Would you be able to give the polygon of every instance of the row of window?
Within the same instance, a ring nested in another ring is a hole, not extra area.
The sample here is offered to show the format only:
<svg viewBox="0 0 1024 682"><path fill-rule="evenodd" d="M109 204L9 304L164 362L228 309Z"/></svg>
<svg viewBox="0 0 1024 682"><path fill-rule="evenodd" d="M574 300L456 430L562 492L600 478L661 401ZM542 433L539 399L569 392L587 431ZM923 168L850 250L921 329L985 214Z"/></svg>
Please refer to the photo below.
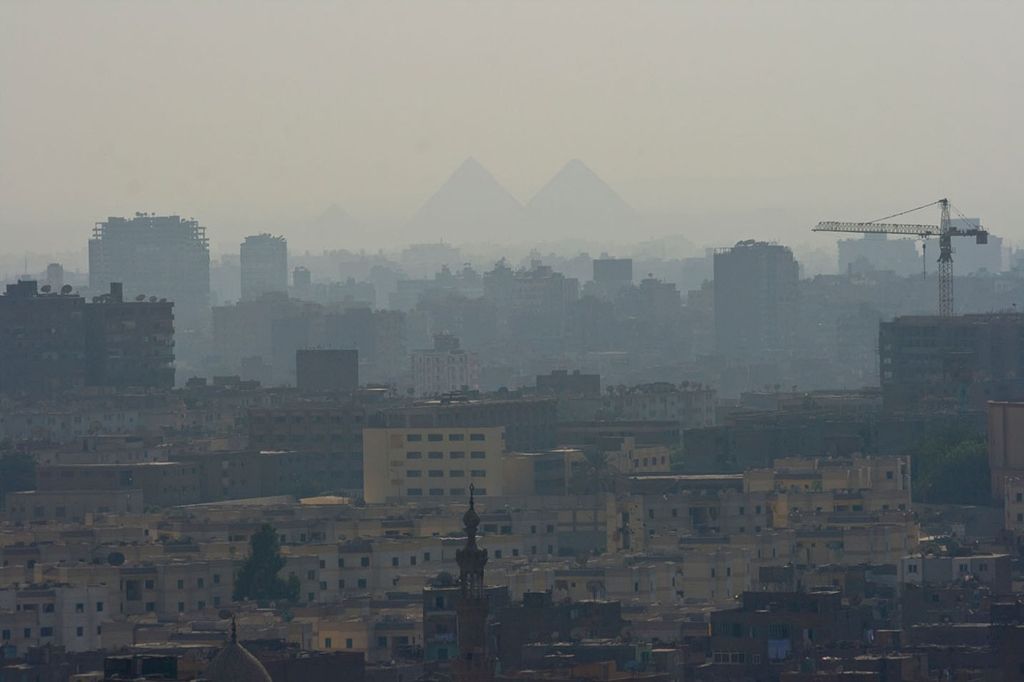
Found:
<svg viewBox="0 0 1024 682"><path fill-rule="evenodd" d="M451 496L465 496L467 493L465 488L452 488L447 492ZM406 491L407 496L423 496L423 488L408 488ZM441 488L432 488L428 490L428 495L433 496L444 496L445 490ZM486 488L475 487L474 491L477 496L482 496L487 494Z"/></svg>
<svg viewBox="0 0 1024 682"><path fill-rule="evenodd" d="M44 626L39 629L39 637L54 637L54 628L50 626ZM0 641L7 642L12 641L12 631L9 629L0 630ZM23 639L32 639L32 628L23 628ZM83 637L85 630L83 626L77 626L75 632L75 637ZM101 626L96 626L96 634L99 635L102 633Z"/></svg>
<svg viewBox="0 0 1024 682"><path fill-rule="evenodd" d="M411 460L422 459L423 453L419 451L410 451L406 453L406 459ZM449 459L464 459L466 455L465 451L451 451L448 453ZM429 459L439 460L444 458L444 453L440 451L429 451L427 454ZM470 459L486 459L486 451L470 451Z"/></svg>
<svg viewBox="0 0 1024 682"><path fill-rule="evenodd" d="M444 477L444 470L427 470L428 478L440 478ZM449 470L448 475L452 478L465 478L465 470ZM409 470L405 473L407 478L421 478L423 472L420 470ZM470 476L476 478L486 478L486 470L470 470Z"/></svg>
<svg viewBox="0 0 1024 682"><path fill-rule="evenodd" d="M444 434L434 433L427 434L427 442L440 442L445 440ZM406 434L406 442L421 442L423 439L423 434ZM482 433L470 433L469 441L486 441L486 435ZM457 442L465 439L464 434L452 433L448 435L448 440Z"/></svg>
<svg viewBox="0 0 1024 682"><path fill-rule="evenodd" d="M40 604L32 603L20 604L16 606L16 611L37 611ZM41 605L43 613L54 613L56 606L52 603L45 603ZM85 603L75 603L75 613L85 613ZM95 612L104 612L104 602L99 601L95 603Z"/></svg>

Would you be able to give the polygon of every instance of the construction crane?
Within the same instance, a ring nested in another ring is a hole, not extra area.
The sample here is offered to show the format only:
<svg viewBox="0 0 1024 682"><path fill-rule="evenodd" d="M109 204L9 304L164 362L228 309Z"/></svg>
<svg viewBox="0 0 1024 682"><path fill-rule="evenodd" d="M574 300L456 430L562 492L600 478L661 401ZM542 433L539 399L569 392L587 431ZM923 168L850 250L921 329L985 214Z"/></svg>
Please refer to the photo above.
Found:
<svg viewBox="0 0 1024 682"><path fill-rule="evenodd" d="M951 317L954 311L953 288L953 260L952 237L975 237L976 244L987 244L988 232L979 225L974 226L958 211L962 226L954 225L950 218L951 203L944 198L931 203L868 222L855 222L827 221L819 222L813 231L818 232L836 232L845 233L913 235L923 239L939 237L940 252L938 260L939 316ZM883 221L937 205L940 207L940 225L884 223Z"/></svg>

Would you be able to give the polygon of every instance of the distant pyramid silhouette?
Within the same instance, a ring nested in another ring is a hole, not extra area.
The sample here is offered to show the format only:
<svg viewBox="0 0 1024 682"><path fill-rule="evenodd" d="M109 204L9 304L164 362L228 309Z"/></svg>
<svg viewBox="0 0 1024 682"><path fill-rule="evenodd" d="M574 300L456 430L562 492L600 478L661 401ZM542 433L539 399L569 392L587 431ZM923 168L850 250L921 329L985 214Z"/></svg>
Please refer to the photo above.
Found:
<svg viewBox="0 0 1024 682"><path fill-rule="evenodd" d="M465 160L448 179L421 207L411 219L410 226L417 230L421 239L435 239L477 241L505 234L509 230L517 230L523 225L525 216L522 204L501 185L488 170L475 159L471 157Z"/></svg>
<svg viewBox="0 0 1024 682"><path fill-rule="evenodd" d="M560 169L536 194L526 205L531 219L546 231L556 230L560 236L588 237L593 231L609 228L626 230L636 221L636 213L611 187L579 159L573 159Z"/></svg>

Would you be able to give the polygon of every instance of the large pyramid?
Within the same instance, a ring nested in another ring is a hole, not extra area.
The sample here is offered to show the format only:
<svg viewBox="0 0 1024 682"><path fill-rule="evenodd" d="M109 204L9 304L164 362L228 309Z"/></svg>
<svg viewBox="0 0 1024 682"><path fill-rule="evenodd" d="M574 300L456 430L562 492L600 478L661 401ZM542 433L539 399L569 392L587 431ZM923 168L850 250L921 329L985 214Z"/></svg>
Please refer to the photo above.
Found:
<svg viewBox="0 0 1024 682"><path fill-rule="evenodd" d="M635 211L603 180L579 159L572 159L536 193L526 206L531 222L551 238L586 238L596 236L610 236L609 231L627 230L634 226L637 218Z"/></svg>
<svg viewBox="0 0 1024 682"><path fill-rule="evenodd" d="M471 157L465 160L439 189L423 205L410 220L410 227L414 229L418 238L424 241L436 240L477 242L501 238L522 228L525 218L523 205L513 196L475 159Z"/></svg>

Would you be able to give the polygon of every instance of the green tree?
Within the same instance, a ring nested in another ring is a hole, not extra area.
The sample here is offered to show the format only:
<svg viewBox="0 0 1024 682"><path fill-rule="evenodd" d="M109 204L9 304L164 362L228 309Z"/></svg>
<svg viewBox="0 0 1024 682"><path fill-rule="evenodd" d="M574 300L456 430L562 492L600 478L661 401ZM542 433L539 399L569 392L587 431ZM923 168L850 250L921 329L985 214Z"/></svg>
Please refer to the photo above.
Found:
<svg viewBox="0 0 1024 682"><path fill-rule="evenodd" d="M916 501L935 504L987 505L991 503L990 471L988 461L986 440L981 436L953 431L927 440L912 452L912 473L914 497Z"/></svg>
<svg viewBox="0 0 1024 682"><path fill-rule="evenodd" d="M287 562L281 555L278 536L274 527L268 524L263 524L258 532L250 538L251 552L236 576L233 598L237 600L253 599L260 602L279 600L297 601L299 595L300 585L298 580L294 575L285 580L277 575Z"/></svg>
<svg viewBox="0 0 1024 682"><path fill-rule="evenodd" d="M0 504L4 503L4 499L8 493L35 489L35 463L31 455L27 453L8 451L0 455Z"/></svg>

